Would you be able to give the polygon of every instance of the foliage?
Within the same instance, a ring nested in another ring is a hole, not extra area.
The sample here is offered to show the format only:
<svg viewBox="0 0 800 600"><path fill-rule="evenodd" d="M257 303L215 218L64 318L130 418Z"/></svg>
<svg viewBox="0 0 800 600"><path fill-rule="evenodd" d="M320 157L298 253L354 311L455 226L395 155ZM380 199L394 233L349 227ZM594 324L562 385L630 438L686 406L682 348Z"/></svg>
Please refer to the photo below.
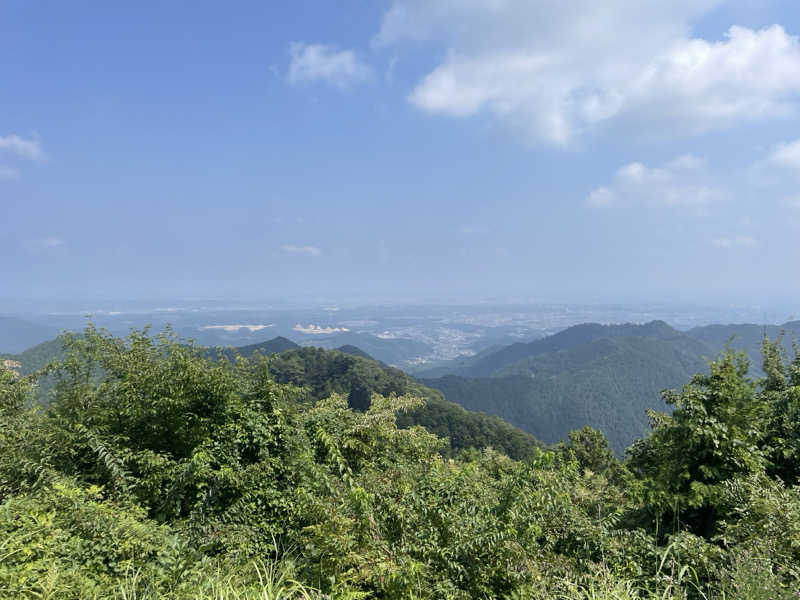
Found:
<svg viewBox="0 0 800 600"><path fill-rule="evenodd" d="M493 447L517 459L525 458L541 444L531 436L496 417L469 411L444 399L441 393L420 384L399 369L388 367L371 359L340 351L308 347L280 353L269 358L269 370L276 381L304 388L307 392L307 399L312 402L326 398L335 393L347 395L349 407L364 411L369 407L373 395L413 395L426 399L423 405L398 415L398 424L402 427L420 425L429 431L448 440L451 455L465 449Z"/></svg>
<svg viewBox="0 0 800 600"><path fill-rule="evenodd" d="M791 461L798 446L797 423L798 358L788 364L769 342L764 344L764 380L751 380L746 359L728 351L679 391L665 392L674 414L652 414L653 430L620 465L603 433L587 427L570 433L569 441L551 450L533 447L522 461L487 447L449 455L445 441L421 426L399 422L424 408L423 388L360 357L303 349L272 357L210 357L205 350L179 343L169 331L154 337L144 330L121 340L90 327L80 336L66 336L64 356L40 374L57 378L50 405L30 406L32 378L0 372L0 596L19 598L263 598L417 598L710 599L795 598L800 585L800 498ZM346 383L363 382L369 400L356 407ZM408 386L399 390L380 386L393 381Z"/></svg>
<svg viewBox="0 0 800 600"><path fill-rule="evenodd" d="M699 374L679 392L669 391L664 393L665 401L676 406L672 415L653 416L653 434L635 445L630 452L630 467L649 479L651 500L661 511L683 519L696 531L708 534L714 526L714 507L720 484L732 478L758 472L764 468L764 455L758 443L761 435L759 427L763 420L761 405L756 398L756 385L747 376L749 363L746 357L729 351L712 363L710 375Z"/></svg>
<svg viewBox="0 0 800 600"><path fill-rule="evenodd" d="M630 443L646 434L649 426L646 416L647 409L663 410L667 408L660 395L662 389L682 386L694 373L706 370L704 356L712 352L704 344L671 328L661 321L643 325L624 325L606 326L590 324L576 326L544 339L503 348L455 374L433 379L420 379L423 384L441 391L446 398L469 409L497 415L547 443L556 443L566 438L569 431L589 425L604 432L616 454L620 457Z"/></svg>

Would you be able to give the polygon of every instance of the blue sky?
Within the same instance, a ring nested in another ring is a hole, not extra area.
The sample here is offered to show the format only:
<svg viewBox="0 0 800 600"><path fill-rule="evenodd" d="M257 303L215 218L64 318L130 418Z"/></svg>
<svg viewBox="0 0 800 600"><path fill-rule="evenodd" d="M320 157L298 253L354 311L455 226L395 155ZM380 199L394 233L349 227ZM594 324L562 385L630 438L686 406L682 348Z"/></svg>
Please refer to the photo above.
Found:
<svg viewBox="0 0 800 600"><path fill-rule="evenodd" d="M326 297L611 299L796 301L800 292L800 13L795 1L702 0L650 1L410 0L267 3L261 2L48 2L0 0L0 251L4 258L0 297L247 299L322 296Z"/></svg>

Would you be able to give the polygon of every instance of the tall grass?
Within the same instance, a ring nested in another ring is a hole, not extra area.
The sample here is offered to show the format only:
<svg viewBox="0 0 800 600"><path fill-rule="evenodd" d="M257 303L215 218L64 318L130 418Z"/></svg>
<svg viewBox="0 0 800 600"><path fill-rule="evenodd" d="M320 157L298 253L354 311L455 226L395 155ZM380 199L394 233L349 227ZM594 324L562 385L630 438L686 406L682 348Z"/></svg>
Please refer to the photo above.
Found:
<svg viewBox="0 0 800 600"><path fill-rule="evenodd" d="M312 600L323 597L319 591L296 580L292 563L287 561L260 561L251 563L244 569L227 570L218 568L190 576L184 581L175 582L171 589L167 589L158 581L151 581L139 571L129 572L113 594L114 600L253 600Z"/></svg>

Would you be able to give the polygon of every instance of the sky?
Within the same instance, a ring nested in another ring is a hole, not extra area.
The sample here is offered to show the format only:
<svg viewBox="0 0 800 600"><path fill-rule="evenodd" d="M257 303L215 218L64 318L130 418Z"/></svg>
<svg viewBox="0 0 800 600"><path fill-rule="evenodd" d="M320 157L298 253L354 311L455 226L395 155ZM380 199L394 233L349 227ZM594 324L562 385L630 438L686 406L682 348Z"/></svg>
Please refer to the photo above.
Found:
<svg viewBox="0 0 800 600"><path fill-rule="evenodd" d="M800 7L795 0L602 0L360 0L269 2L136 2L0 0L0 298L159 298L244 300L299 297L493 298L800 302Z"/></svg>

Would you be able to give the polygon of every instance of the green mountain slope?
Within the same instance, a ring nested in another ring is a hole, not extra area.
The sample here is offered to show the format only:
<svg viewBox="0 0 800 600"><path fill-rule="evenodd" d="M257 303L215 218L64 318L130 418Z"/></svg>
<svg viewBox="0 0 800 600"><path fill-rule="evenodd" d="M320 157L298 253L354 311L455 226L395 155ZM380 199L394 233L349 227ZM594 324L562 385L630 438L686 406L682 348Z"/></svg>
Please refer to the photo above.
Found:
<svg viewBox="0 0 800 600"><path fill-rule="evenodd" d="M351 345L344 345L336 348L336 350L343 353L361 357L370 360L374 360L374 358L359 348L355 346Z"/></svg>
<svg viewBox="0 0 800 600"><path fill-rule="evenodd" d="M367 408L372 393L387 395L413 394L427 399L424 407L399 416L398 421L401 426L421 425L430 431L450 440L450 449L454 452L467 448L483 448L491 446L514 458L524 458L542 444L532 436L494 416L469 411L454 403L446 401L440 392L423 386L401 370L387 366L371 358L358 348L352 346L337 350L329 350L313 347L302 348L286 338L278 337L269 341L233 349L209 349L206 356L215 357L220 353L230 359L236 354L248 357L258 352L269 357L269 369L276 381L306 388L308 400L318 400L336 393L346 394L354 408ZM20 373L26 374L43 367L52 360L62 356L61 339L54 339L17 354L0 355L0 358L15 360L21 363ZM40 381L39 398L45 401L53 381Z"/></svg>
<svg viewBox="0 0 800 600"><path fill-rule="evenodd" d="M553 336L526 344L516 344L486 357L472 369L479 376L452 375L434 379L420 379L423 384L442 391L446 398L467 408L497 415L549 444L565 438L569 431L589 425L604 431L616 453L621 454L628 445L648 431L647 409L666 410L659 393L665 388L680 387L695 373L706 370L705 357L714 353L706 344L671 328L663 322L654 322L644 325L605 326L589 324L576 326Z"/></svg>
<svg viewBox="0 0 800 600"><path fill-rule="evenodd" d="M62 357L62 343L60 338L56 338L36 345L16 354L0 354L0 359L8 359L18 361L21 365L19 372L25 375L42 368L47 365L50 361Z"/></svg>
<svg viewBox="0 0 800 600"><path fill-rule="evenodd" d="M701 341L711 348L715 354L720 352L729 344L731 348L746 352L751 362L751 366L754 373L761 374L761 357L760 350L764 335L774 341L784 332L783 342L788 354L792 357L792 341L800 342L800 321L794 321L778 325L737 324L721 325L711 325L693 328L686 333L692 337Z"/></svg>
<svg viewBox="0 0 800 600"><path fill-rule="evenodd" d="M21 363L18 372L22 375L27 375L44 367L54 360L62 358L63 354L63 349L61 337L38 344L22 352L15 354L0 354L0 359L9 359ZM35 395L38 401L44 403L48 403L50 393L54 386L56 379L52 376L40 377L36 388Z"/></svg>
<svg viewBox="0 0 800 600"><path fill-rule="evenodd" d="M426 399L426 406L398 416L398 423L402 426L421 425L433 433L449 439L452 451L473 447L480 448L491 446L515 458L527 457L533 448L541 445L534 437L494 416L469 411L443 398L440 392L423 386L401 370L384 366L376 361L334 350L307 347L273 355L269 360L269 369L276 381L306 388L309 400L318 400L335 393L347 394L351 407L362 409L367 408L372 392L384 395L412 394Z"/></svg>
<svg viewBox="0 0 800 600"><path fill-rule="evenodd" d="M474 377L491 376L515 364L535 356L577 348L598 340L625 337L671 338L681 334L662 321L653 321L643 325L628 324L608 325L589 323L574 326L553 335L526 343L518 343L507 346L486 355L460 373L453 373Z"/></svg>
<svg viewBox="0 0 800 600"><path fill-rule="evenodd" d="M301 347L294 342L282 336L279 336L264 342L238 347L234 350L243 357L250 357L258 352L266 356ZM223 354L229 357L233 356L234 352L229 349L223 349Z"/></svg>
<svg viewBox="0 0 800 600"><path fill-rule="evenodd" d="M431 347L427 344L417 340L402 338L381 338L371 334L350 332L346 332L330 336L322 336L303 344L328 349L334 349L344 346L354 346L375 359L387 364L401 367L413 359L431 353Z"/></svg>

